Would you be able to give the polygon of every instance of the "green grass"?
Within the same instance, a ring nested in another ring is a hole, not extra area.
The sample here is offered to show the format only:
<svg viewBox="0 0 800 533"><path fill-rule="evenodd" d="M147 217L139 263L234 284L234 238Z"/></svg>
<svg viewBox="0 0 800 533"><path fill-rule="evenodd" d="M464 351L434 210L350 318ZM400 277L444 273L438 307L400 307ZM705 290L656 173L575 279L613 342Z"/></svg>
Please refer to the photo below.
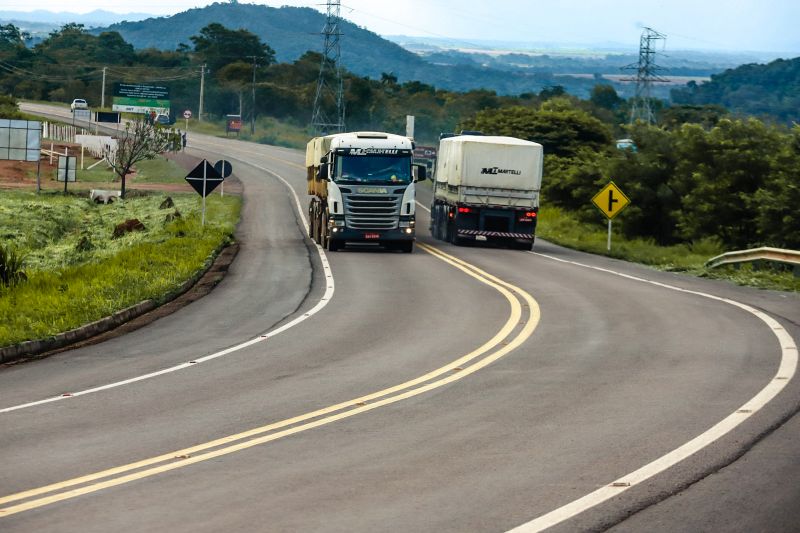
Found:
<svg viewBox="0 0 800 533"><path fill-rule="evenodd" d="M0 346L47 337L99 319L146 299L163 301L183 283L201 271L230 240L239 217L241 198L234 196L211 196L207 198L206 226L200 226L200 198L193 194L171 194L176 206L168 209L158 209L166 194L135 195L125 201L107 205L94 204L86 198L55 193L2 192L0 203L0 242L13 247L25 255L23 269L29 281L0 291ZM115 225L131 218L137 218L145 225L146 231L129 233L118 239L111 238ZM181 218L167 223L166 215L177 210L182 214Z"/></svg>
<svg viewBox="0 0 800 533"><path fill-rule="evenodd" d="M192 133L200 133L214 136L236 138L241 140L291 148L304 149L308 141L313 135L304 127L298 126L270 117L259 117L256 121L255 133L250 135L250 122L243 122L241 131L238 136L232 133L226 135L225 128L226 122L222 120L206 120L200 123L195 119L189 120L189 127L187 137L190 144ZM185 121L180 118L174 126L184 131Z"/></svg>
<svg viewBox="0 0 800 533"><path fill-rule="evenodd" d="M800 278L794 276L790 268L780 265L770 265L766 264L719 267L715 269L708 269L704 266L706 261L729 250L725 250L717 239L707 239L693 243L670 246L659 246L651 240L641 239L626 239L612 230L611 252L607 252L607 227L601 224L593 225L578 222L575 216L560 209L544 207L539 212L539 222L537 226L537 236L559 245L596 254L644 264L661 270L685 272L695 276L727 280L742 285L766 289L789 291L800 291Z"/></svg>
<svg viewBox="0 0 800 533"><path fill-rule="evenodd" d="M160 157L155 159L142 161L136 164L137 173L133 180L137 183L173 183L186 184L185 178L189 171L173 161Z"/></svg>

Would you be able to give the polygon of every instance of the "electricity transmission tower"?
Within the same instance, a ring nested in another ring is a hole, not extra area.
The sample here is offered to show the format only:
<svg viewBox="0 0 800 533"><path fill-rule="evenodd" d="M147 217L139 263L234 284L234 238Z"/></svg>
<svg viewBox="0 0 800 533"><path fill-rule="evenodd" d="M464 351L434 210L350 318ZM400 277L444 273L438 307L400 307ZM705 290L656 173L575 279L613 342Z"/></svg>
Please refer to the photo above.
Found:
<svg viewBox="0 0 800 533"><path fill-rule="evenodd" d="M651 91L653 83L670 81L658 74L665 69L655 64L656 46L658 40L666 40L666 36L650 28L645 27L640 40L639 58L638 63L628 65L623 69L636 71L635 77L622 79L625 81L636 81L636 92L632 102L630 118L630 123L641 120L649 124L655 123L655 117L652 107L652 96Z"/></svg>
<svg viewBox="0 0 800 533"><path fill-rule="evenodd" d="M345 130L344 117L344 103L342 74L340 66L340 41L341 33L339 28L341 0L327 0L327 17L325 26L322 33L324 37L324 46L322 59L314 102L311 125L316 134L327 134L341 132ZM335 105L335 116L327 110Z"/></svg>

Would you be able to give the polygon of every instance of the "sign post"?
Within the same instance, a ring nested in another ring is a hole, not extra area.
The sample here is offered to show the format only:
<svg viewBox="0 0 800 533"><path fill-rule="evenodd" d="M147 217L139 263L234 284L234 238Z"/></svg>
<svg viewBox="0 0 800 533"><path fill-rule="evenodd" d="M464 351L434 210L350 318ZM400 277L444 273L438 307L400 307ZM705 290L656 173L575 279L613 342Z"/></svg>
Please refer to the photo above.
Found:
<svg viewBox="0 0 800 533"><path fill-rule="evenodd" d="M221 188L221 197L224 196L224 179L231 175L232 171L232 166L230 162L223 159L218 161L214 164L214 168L219 174L223 179L223 181L220 186Z"/></svg>
<svg viewBox="0 0 800 533"><path fill-rule="evenodd" d="M185 178L188 183L202 196L202 210L201 225L204 225L206 204L205 200L206 196L214 190L223 180L223 179L217 171L207 160L203 159Z"/></svg>
<svg viewBox="0 0 800 533"><path fill-rule="evenodd" d="M183 117L185 120L185 131L188 131L188 120L192 117L192 113L191 110L187 109L183 111Z"/></svg>
<svg viewBox="0 0 800 533"><path fill-rule="evenodd" d="M76 176L77 156L69 156L68 153L64 155L59 155L57 173L57 181L64 181L64 194L66 195L68 191L67 186L68 182L76 182Z"/></svg>
<svg viewBox="0 0 800 533"><path fill-rule="evenodd" d="M608 218L608 228L607 251L611 250L612 219L618 215L630 202L630 199L611 181L604 187L592 199L592 203Z"/></svg>

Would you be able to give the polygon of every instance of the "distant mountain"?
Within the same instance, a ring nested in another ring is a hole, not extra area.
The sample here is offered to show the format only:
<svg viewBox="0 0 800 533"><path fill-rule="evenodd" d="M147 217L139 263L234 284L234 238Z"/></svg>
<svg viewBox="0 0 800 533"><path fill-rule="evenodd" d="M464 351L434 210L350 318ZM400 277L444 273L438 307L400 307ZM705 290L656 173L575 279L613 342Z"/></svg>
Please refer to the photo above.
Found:
<svg viewBox="0 0 800 533"><path fill-rule="evenodd" d="M88 27L105 26L126 20L135 21L151 17L151 14L137 13L118 14L103 10L97 10L84 14L80 14L68 12L55 12L46 10L24 11L5 11L0 11L0 22L13 21L53 25L57 27L69 22L83 24Z"/></svg>
<svg viewBox="0 0 800 533"><path fill-rule="evenodd" d="M321 33L326 21L325 15L311 8L289 7L274 8L262 5L231 3L215 3L205 7L192 9L169 17L151 18L135 22L124 22L93 30L95 34L105 31L118 31L127 42L140 49L151 47L174 51L182 42L191 46L190 37L199 33L200 29L214 21L232 29L244 28L255 34L276 51L276 59L281 62L291 62L310 50L321 52L323 41ZM443 66L434 64L364 28L343 19L340 25L342 34L341 57L342 65L350 71L361 76L380 78L382 73L391 73L401 82L415 80L450 90L490 89L502 94L515 94L534 91L553 84L553 80L545 77L505 72L476 65Z"/></svg>
<svg viewBox="0 0 800 533"><path fill-rule="evenodd" d="M192 9L167 17L150 18L141 21L117 23L93 32L116 31L128 42L138 49L151 47L173 51L182 43L192 46L190 37L198 34L199 30L211 23L215 22L232 29L245 29L255 34L276 51L276 59L280 62L291 62L310 50L321 51L323 40L321 33L326 21L325 15L311 8L287 7L276 8L253 4L215 3L205 7ZM340 27L342 34L342 61L345 67L360 74L379 76L381 72L394 71L396 75L401 65L406 72L409 68L425 67L426 61L370 31L343 20Z"/></svg>

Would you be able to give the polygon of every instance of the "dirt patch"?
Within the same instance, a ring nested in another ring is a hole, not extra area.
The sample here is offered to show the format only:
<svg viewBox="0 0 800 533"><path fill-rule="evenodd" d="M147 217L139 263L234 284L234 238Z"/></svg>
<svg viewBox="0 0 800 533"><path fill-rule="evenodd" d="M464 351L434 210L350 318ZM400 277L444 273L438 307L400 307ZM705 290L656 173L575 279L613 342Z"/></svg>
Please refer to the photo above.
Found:
<svg viewBox="0 0 800 533"><path fill-rule="evenodd" d="M35 162L1 160L0 165L0 187L13 188L30 186L35 188L37 172L37 166ZM57 182L53 179L58 165L58 156L52 156L42 154L40 162L40 173L42 185L48 181L52 183L54 188L63 187L62 183ZM71 156L80 156L80 145L68 143L53 143L52 150L61 154L67 154ZM45 142L42 147L51 151L51 143Z"/></svg>

